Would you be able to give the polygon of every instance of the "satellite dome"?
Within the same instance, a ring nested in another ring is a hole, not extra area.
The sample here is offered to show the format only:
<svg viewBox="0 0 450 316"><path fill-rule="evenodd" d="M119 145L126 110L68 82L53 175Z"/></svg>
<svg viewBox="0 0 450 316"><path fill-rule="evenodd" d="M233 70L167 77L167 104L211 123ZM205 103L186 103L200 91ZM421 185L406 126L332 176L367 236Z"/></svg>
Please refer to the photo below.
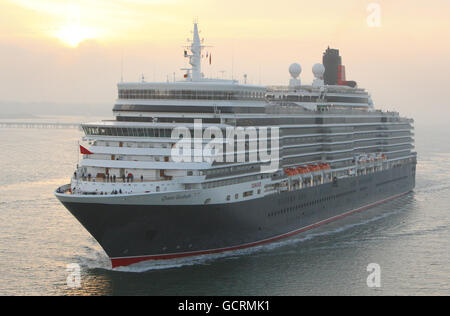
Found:
<svg viewBox="0 0 450 316"><path fill-rule="evenodd" d="M323 76L325 72L325 68L322 64L318 63L313 66L312 71L315 77L320 79L324 77Z"/></svg>
<svg viewBox="0 0 450 316"><path fill-rule="evenodd" d="M298 78L302 71L301 65L297 63L293 63L289 68L289 71L291 75L294 79Z"/></svg>

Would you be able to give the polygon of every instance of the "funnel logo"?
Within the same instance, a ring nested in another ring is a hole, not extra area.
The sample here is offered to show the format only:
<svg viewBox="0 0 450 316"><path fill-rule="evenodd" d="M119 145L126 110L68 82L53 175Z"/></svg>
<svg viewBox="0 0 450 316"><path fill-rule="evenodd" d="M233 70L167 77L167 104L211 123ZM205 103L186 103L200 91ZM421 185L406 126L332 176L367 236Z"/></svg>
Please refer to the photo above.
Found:
<svg viewBox="0 0 450 316"><path fill-rule="evenodd" d="M235 127L229 126L225 127L211 126L204 128L201 120L194 120L194 130L184 127L178 127L172 130L171 138L179 141L172 146L171 155L172 160L178 163L185 162L194 162L221 163L225 162L230 163L262 163L261 168L261 172L266 173L271 173L277 171L279 167L279 127Z"/></svg>
<svg viewBox="0 0 450 316"><path fill-rule="evenodd" d="M369 12L369 16L367 18L367 25L372 28L377 28L381 27L381 5L377 3L370 3L367 7L367 11Z"/></svg>

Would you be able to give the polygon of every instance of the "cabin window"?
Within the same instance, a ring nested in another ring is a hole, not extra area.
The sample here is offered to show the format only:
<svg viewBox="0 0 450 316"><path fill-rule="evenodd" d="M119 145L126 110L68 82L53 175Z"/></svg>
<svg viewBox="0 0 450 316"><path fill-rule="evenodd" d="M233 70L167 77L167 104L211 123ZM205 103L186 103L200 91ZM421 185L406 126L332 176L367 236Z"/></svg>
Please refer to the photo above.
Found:
<svg viewBox="0 0 450 316"><path fill-rule="evenodd" d="M253 191L246 191L248 192L244 192L243 195L244 199L246 197L252 196L253 195Z"/></svg>

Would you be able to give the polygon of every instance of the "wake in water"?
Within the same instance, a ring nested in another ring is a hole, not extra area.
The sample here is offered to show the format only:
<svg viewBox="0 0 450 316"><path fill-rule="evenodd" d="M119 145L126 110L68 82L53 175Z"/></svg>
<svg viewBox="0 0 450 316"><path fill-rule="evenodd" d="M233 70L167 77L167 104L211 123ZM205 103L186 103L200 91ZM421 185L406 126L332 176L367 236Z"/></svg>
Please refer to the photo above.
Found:
<svg viewBox="0 0 450 316"><path fill-rule="evenodd" d="M104 252L99 249L93 247L87 246L83 246L86 254L83 256L80 255L75 257L75 262L79 263L83 267L90 269L98 269L111 270L111 264L109 259Z"/></svg>
<svg viewBox="0 0 450 316"><path fill-rule="evenodd" d="M400 201L396 200L387 203L373 208L372 210L391 208L394 209L367 219L322 232L315 233L311 232L302 234L275 242L244 249L229 251L221 253L182 258L160 261L148 261L142 262L129 266L112 269L109 260L105 256L98 253L90 253L94 256L82 259L83 264L90 269L104 269L117 272L142 273L151 271L171 269L197 265L206 265L211 263L220 259L236 259L245 256L257 254L270 254L279 249L286 247L297 247L299 244L319 238L346 232L356 227L363 226L400 213L409 208L409 203L405 201L405 198L401 198ZM88 248L91 250L96 251L92 248Z"/></svg>

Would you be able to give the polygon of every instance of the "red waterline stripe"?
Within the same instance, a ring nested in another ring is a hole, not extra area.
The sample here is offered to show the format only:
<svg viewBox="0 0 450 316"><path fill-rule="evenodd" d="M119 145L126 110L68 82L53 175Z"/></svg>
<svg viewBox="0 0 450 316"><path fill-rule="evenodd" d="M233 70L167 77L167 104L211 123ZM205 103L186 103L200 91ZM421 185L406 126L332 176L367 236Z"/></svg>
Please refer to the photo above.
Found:
<svg viewBox="0 0 450 316"><path fill-rule="evenodd" d="M357 213L402 196L407 194L411 191L396 195L384 200L356 209L350 211L313 224L291 232L264 240L260 241L237 246L226 248L214 249L210 250L163 255L143 256L135 257L111 258L112 268L127 266L144 261L157 260L167 260L192 256L197 256L224 252L248 248L264 244L286 238L318 227L332 222L353 214Z"/></svg>

